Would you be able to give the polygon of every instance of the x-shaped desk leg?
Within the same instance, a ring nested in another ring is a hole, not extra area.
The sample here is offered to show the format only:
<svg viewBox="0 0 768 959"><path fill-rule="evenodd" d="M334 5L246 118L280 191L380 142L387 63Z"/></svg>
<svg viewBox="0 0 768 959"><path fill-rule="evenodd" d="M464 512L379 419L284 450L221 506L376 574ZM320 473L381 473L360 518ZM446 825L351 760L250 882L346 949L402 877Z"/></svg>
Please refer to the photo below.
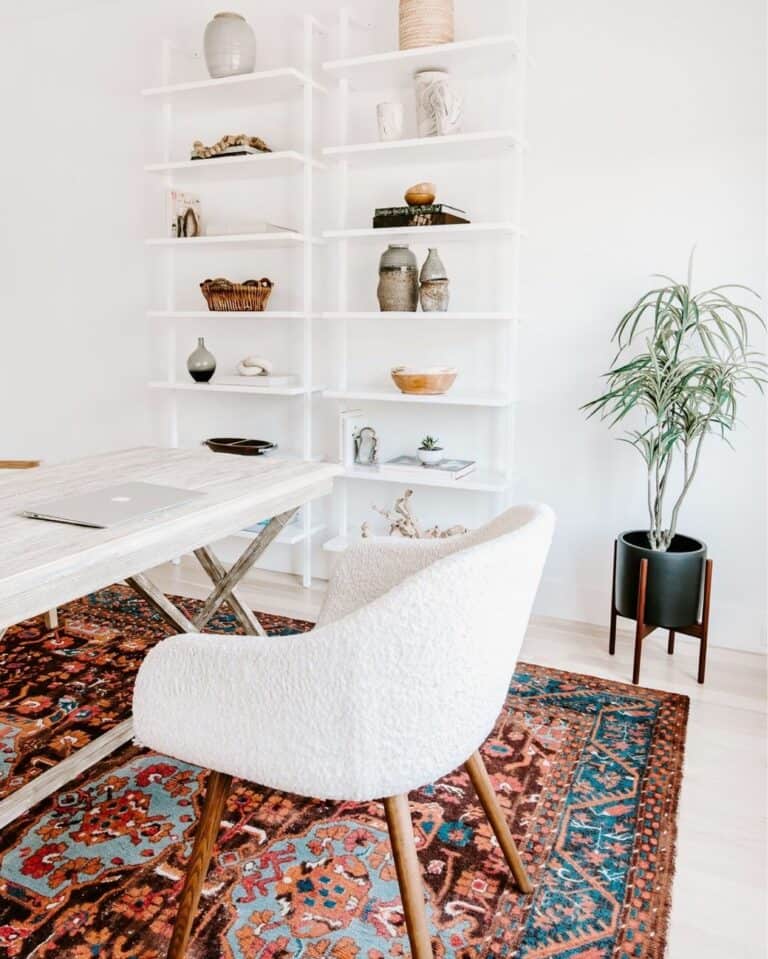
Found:
<svg viewBox="0 0 768 959"><path fill-rule="evenodd" d="M126 579L130 586L138 593L172 626L182 632L200 632L224 602L228 602L246 634L265 636L266 632L250 609L234 592L237 585L296 513L295 508L273 518L255 538L228 572L209 547L202 547L195 551L196 556L214 584L214 589L193 622L186 618L143 573Z"/></svg>

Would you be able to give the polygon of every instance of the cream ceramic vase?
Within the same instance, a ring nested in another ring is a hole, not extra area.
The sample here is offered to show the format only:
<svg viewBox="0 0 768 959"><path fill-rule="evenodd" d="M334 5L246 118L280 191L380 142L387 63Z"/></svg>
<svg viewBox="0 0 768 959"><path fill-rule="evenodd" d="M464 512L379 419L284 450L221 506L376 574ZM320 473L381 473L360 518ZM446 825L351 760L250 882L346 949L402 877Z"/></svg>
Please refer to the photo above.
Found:
<svg viewBox="0 0 768 959"><path fill-rule="evenodd" d="M419 137L440 136L461 133L463 106L461 98L456 90L449 72L442 70L423 70L415 73L415 85L418 133Z"/></svg>
<svg viewBox="0 0 768 959"><path fill-rule="evenodd" d="M256 44L255 35L251 27L240 14L229 12L222 12L216 14L206 27L204 38L204 48L206 63L211 78L221 78L254 72L256 57Z"/></svg>

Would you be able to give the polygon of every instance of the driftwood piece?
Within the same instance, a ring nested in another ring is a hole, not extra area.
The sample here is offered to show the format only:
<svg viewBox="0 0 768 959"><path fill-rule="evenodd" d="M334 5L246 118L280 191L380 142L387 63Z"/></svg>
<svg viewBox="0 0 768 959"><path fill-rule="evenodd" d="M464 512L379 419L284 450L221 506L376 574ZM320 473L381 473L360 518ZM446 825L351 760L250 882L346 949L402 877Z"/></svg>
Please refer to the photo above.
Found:
<svg viewBox="0 0 768 959"><path fill-rule="evenodd" d="M193 142L191 154L191 158L210 158L218 155L234 147L245 146L263 152L273 152L261 138L242 134L236 135L226 135L211 146L207 146L198 140Z"/></svg>
<svg viewBox="0 0 768 959"><path fill-rule="evenodd" d="M423 531L411 509L410 501L414 490L406 489L402 495L396 499L392 510L386 510L373 505L374 511L385 517L389 523L389 535L407 538L424 539L440 539L468 533L468 528L458 524L442 531L437 525ZM364 539L370 537L370 528L368 522L363 522L361 529L361 534Z"/></svg>

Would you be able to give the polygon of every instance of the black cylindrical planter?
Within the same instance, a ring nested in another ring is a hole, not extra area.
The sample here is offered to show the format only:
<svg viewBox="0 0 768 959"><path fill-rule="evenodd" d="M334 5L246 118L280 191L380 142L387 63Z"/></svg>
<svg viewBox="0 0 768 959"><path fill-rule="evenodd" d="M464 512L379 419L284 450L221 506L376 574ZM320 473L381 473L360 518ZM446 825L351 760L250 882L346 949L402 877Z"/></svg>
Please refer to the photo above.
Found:
<svg viewBox="0 0 768 959"><path fill-rule="evenodd" d="M706 544L685 535L675 535L668 551L664 552L650 549L647 531L629 531L618 536L616 556L616 607L620 616L636 619L639 570L641 559L648 559L648 572L644 620L646 624L672 629L691 625L699 621L704 566L706 558Z"/></svg>

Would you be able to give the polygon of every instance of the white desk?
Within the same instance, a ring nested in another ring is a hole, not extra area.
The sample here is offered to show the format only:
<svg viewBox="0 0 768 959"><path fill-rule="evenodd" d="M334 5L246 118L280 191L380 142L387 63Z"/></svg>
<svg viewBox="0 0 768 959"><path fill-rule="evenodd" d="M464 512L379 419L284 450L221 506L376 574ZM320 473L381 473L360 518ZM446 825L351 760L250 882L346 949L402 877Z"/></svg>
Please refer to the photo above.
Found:
<svg viewBox="0 0 768 959"><path fill-rule="evenodd" d="M178 631L200 630L221 604L227 600L247 633L263 633L257 619L237 597L235 586L301 505L331 492L334 477L341 471L338 465L211 453L207 450L171 450L144 448L101 455L54 466L0 476L0 629L125 579ZM206 492L206 497L108 529L91 529L24 518L18 514L25 506L71 494L139 480ZM132 738L132 722L128 719L0 802L0 827ZM143 574L145 570L194 551L215 586L201 614L191 624ZM260 520L274 517L228 573L207 545Z"/></svg>

